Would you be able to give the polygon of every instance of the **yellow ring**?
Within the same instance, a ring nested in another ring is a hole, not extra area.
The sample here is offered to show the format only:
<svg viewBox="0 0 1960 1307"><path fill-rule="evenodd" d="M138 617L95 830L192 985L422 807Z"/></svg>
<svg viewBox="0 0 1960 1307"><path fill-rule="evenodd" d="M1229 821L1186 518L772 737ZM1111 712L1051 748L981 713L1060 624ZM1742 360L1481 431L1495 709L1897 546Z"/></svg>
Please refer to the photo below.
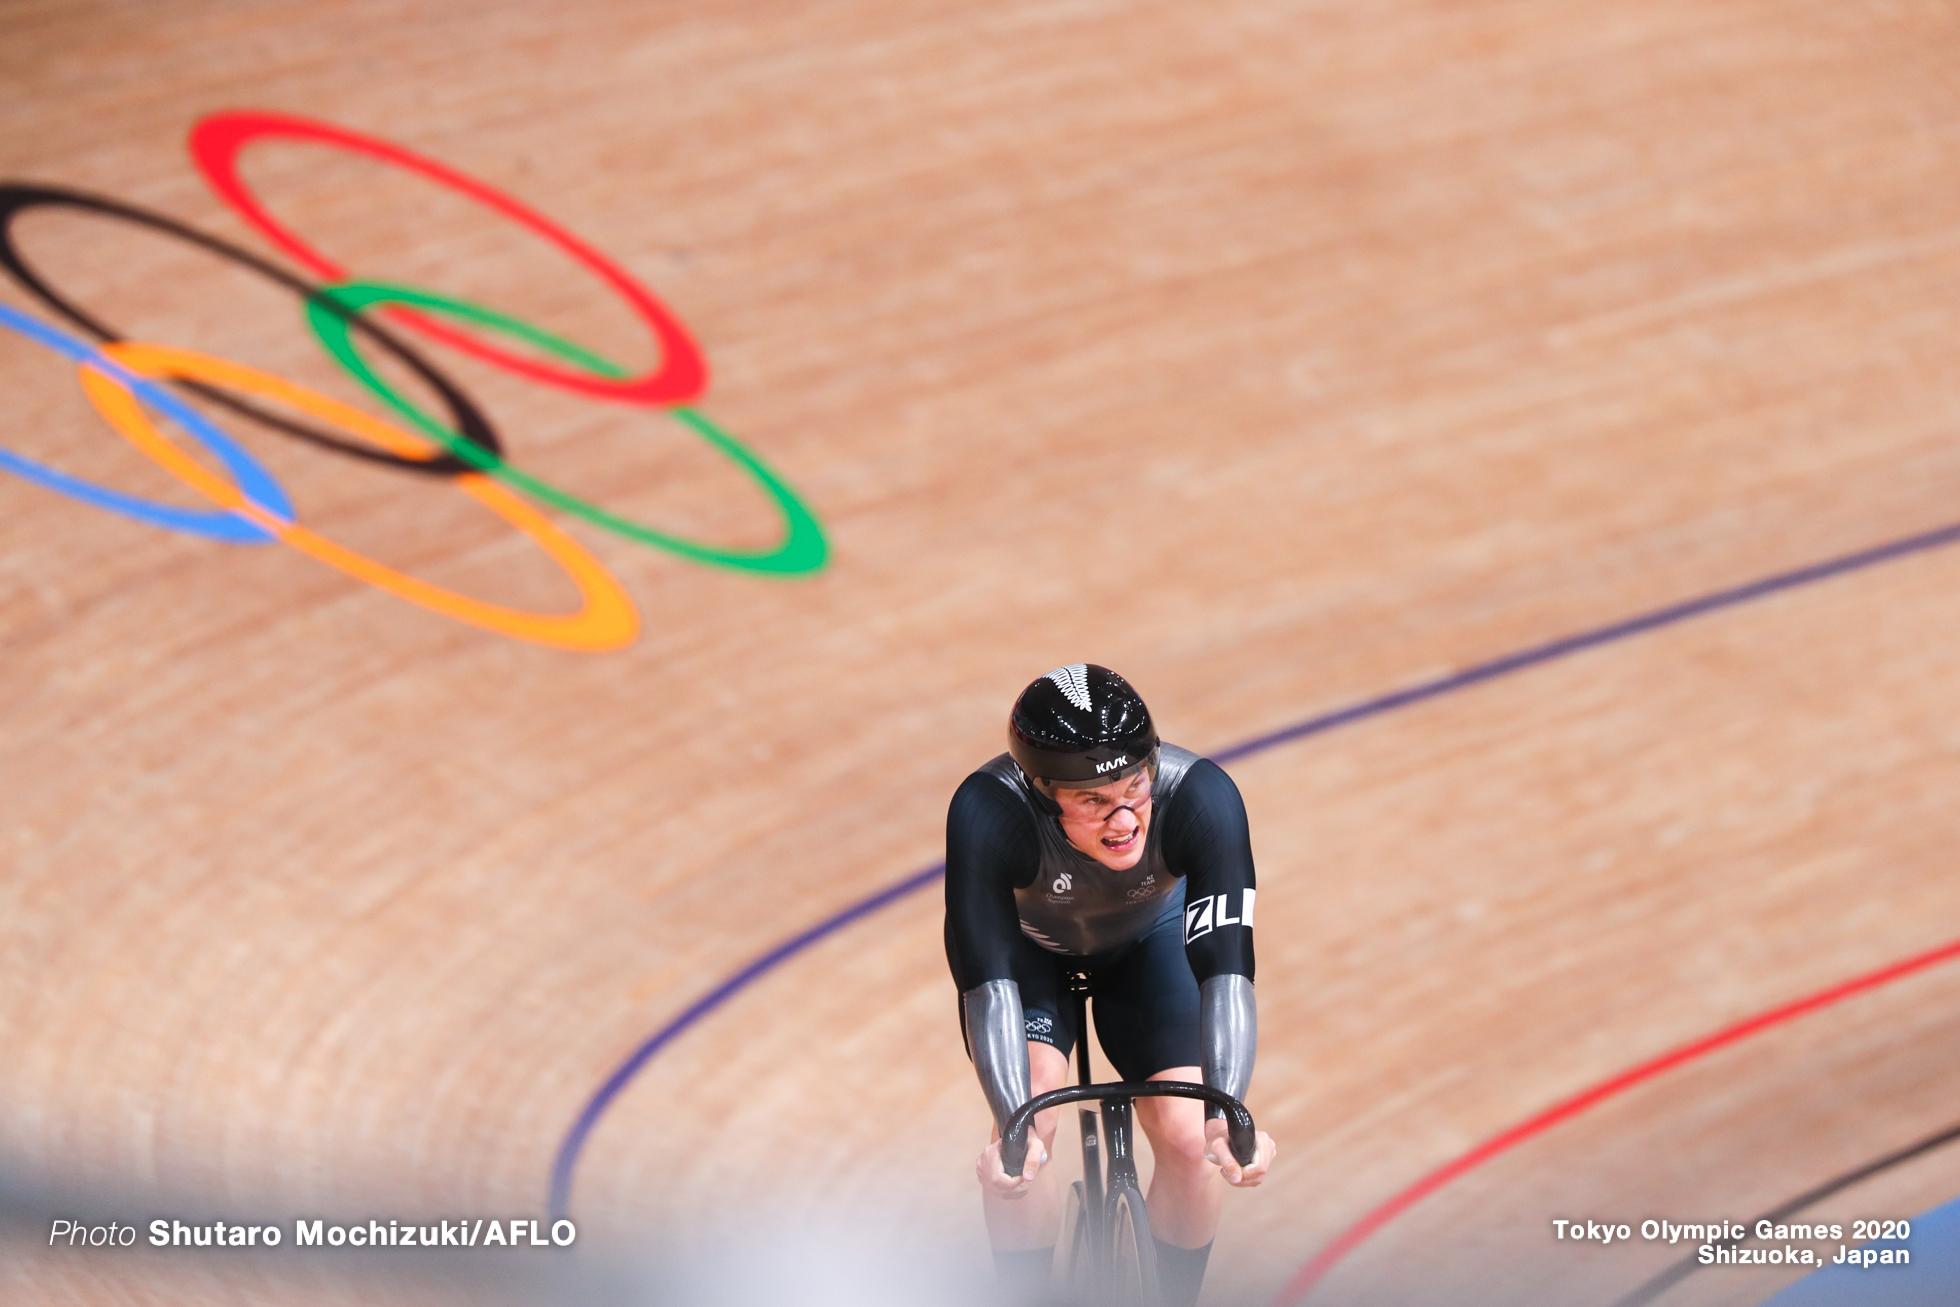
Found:
<svg viewBox="0 0 1960 1307"><path fill-rule="evenodd" d="M409 576L276 515L247 499L234 483L204 467L162 435L132 393L103 371L83 365L80 380L91 402L113 427L166 470L214 503L245 515L293 547L349 575L430 610L506 636L563 649L596 652L620 649L634 640L640 622L631 600L615 577L583 547L530 504L484 475L469 472L455 478L458 487L512 524L556 562L579 589L584 604L569 615L538 614L484 602ZM365 439L392 453L425 460L440 452L435 445L347 405L280 378L235 363L191 351L138 342L103 344L101 352L130 370L149 377L199 380L279 402Z"/></svg>

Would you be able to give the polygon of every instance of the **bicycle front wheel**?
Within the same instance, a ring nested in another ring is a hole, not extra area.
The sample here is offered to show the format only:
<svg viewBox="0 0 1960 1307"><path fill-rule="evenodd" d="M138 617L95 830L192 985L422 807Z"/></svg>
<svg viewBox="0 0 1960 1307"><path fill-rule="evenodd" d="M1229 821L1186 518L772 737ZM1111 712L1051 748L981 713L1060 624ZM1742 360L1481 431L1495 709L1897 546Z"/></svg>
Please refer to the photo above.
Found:
<svg viewBox="0 0 1960 1307"><path fill-rule="evenodd" d="M1059 1246L1061 1256L1057 1271L1059 1286L1069 1304L1081 1304L1089 1301L1096 1276L1094 1234L1094 1221L1087 1207L1084 1182L1078 1180L1072 1183L1067 1199Z"/></svg>
<svg viewBox="0 0 1960 1307"><path fill-rule="evenodd" d="M1159 1307L1160 1302L1155 1252L1143 1196L1134 1188L1124 1184L1111 1195L1108 1208L1111 1227L1110 1257L1105 1285L1110 1307Z"/></svg>

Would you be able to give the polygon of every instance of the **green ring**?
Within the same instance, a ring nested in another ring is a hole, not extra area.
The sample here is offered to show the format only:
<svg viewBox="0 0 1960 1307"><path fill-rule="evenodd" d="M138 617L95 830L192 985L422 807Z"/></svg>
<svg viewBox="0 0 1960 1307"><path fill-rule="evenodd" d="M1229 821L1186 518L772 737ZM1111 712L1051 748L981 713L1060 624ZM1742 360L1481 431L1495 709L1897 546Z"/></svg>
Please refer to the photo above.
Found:
<svg viewBox="0 0 1960 1307"><path fill-rule="evenodd" d="M377 304L409 305L436 311L507 334L604 377L625 378L629 371L528 324L489 309L421 289L377 282L355 281L326 287L306 304L309 324L323 348L349 373L404 418L474 468L506 482L542 502L578 516L626 538L700 562L761 573L798 574L820 570L829 551L821 525L799 496L743 445L692 408L676 407L670 412L747 473L772 497L786 524L782 544L769 551L737 551L701 544L633 522L528 474L417 408L380 377L353 347L350 315Z"/></svg>

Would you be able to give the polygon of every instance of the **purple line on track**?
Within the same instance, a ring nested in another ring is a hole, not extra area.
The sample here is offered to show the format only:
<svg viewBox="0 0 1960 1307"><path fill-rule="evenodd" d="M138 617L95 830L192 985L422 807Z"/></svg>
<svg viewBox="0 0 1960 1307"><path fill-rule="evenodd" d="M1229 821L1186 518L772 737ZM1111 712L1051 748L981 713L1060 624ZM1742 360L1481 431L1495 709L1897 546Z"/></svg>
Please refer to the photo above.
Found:
<svg viewBox="0 0 1960 1307"><path fill-rule="evenodd" d="M562 1143L554 1165L549 1209L554 1219L567 1214L573 1172L585 1140L604 1111L636 1074L669 1043L772 968L831 934L937 880L944 872L944 863L937 863L848 907L752 960L649 1037L612 1073L587 1104Z"/></svg>
<svg viewBox="0 0 1960 1307"><path fill-rule="evenodd" d="M1322 714L1206 755L1222 765L1289 743L1698 616L1908 556L1960 542L1960 522L1681 602L1619 622L1524 649L1441 677ZM553 1220L567 1214L574 1171L584 1144L600 1117L624 1088L668 1044L767 972L827 937L940 879L945 865L937 862L847 907L752 960L651 1035L630 1054L591 1097L562 1142L552 1171L549 1210Z"/></svg>

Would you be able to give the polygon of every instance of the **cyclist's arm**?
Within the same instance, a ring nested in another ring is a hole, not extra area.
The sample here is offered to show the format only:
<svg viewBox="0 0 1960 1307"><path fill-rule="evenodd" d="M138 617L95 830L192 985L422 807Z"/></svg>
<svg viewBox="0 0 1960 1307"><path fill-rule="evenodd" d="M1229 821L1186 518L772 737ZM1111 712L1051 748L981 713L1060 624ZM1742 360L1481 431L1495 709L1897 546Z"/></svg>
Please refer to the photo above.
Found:
<svg viewBox="0 0 1960 1307"><path fill-rule="evenodd" d="M1200 985L1200 1035L1205 1083L1242 1099L1250 1085L1257 1045L1253 934L1256 887L1247 816L1237 788L1225 772L1207 759L1192 766L1164 817L1165 854L1172 868L1186 876L1185 935L1187 958Z"/></svg>
<svg viewBox="0 0 1960 1307"><path fill-rule="evenodd" d="M962 994L968 1045L975 1069L997 1126L1003 1134L1013 1112L1031 1097L1031 1074L1022 1007L1016 981L1004 979L987 982Z"/></svg>
<svg viewBox="0 0 1960 1307"><path fill-rule="evenodd" d="M1013 889L1032 880L1039 846L1030 813L996 779L975 773L957 790L948 813L945 935L949 965L961 993L969 1054L998 1127L1031 1096L1029 1064L1021 999L1009 965L1021 930Z"/></svg>

